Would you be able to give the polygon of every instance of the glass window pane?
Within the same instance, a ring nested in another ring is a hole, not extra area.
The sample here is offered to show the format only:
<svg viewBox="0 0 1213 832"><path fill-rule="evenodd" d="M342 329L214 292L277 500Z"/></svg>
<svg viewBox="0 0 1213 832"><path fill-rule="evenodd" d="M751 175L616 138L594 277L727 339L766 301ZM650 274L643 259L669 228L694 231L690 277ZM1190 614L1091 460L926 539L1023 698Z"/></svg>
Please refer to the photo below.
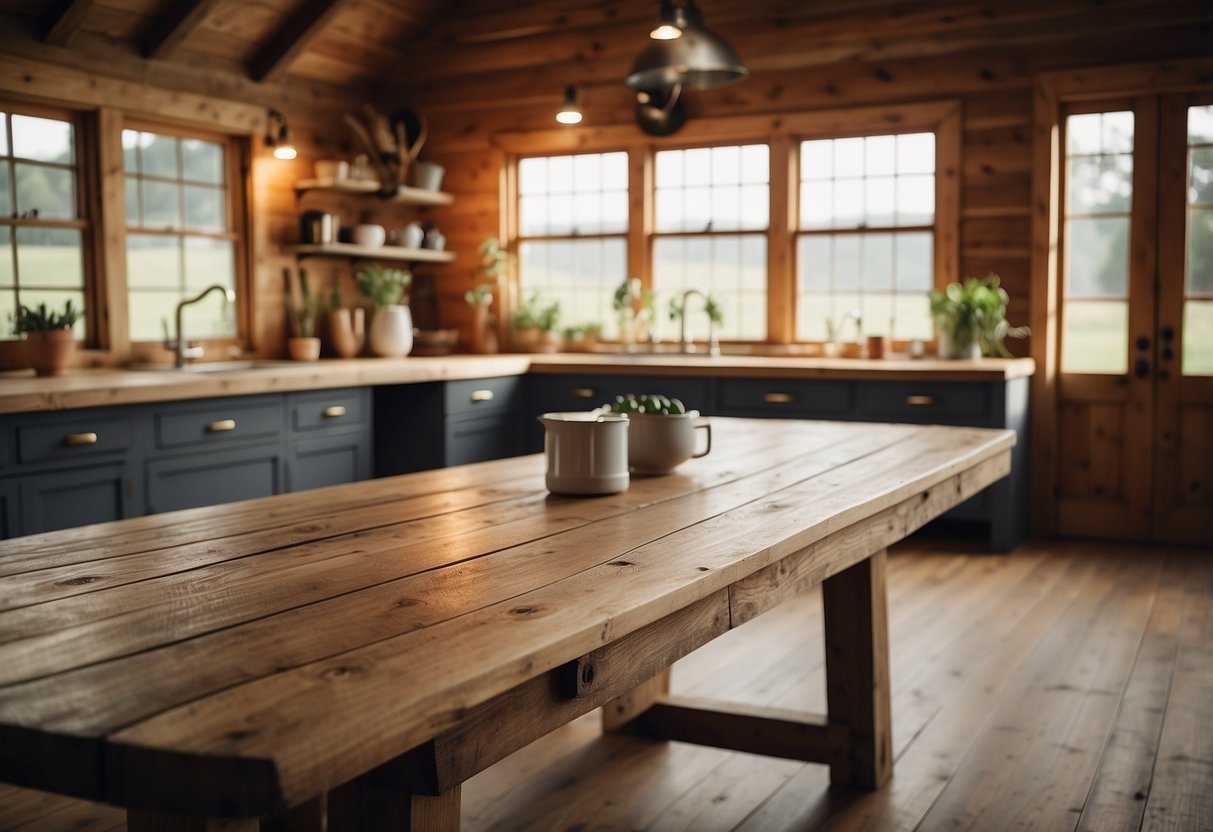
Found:
<svg viewBox="0 0 1213 832"><path fill-rule="evenodd" d="M0 160L0 216L10 216L13 211L11 203L11 195L10 170L8 163L4 160ZM3 128L3 120L0 118L0 128Z"/></svg>
<svg viewBox="0 0 1213 832"><path fill-rule="evenodd" d="M687 186L706 186L710 184L711 168L711 148L696 148L684 151L684 181Z"/></svg>
<svg viewBox="0 0 1213 832"><path fill-rule="evenodd" d="M712 184L717 186L724 185L736 185L740 183L740 147L736 146L712 148Z"/></svg>
<svg viewBox="0 0 1213 832"><path fill-rule="evenodd" d="M683 170L683 160L682 151L661 151L656 154L655 163L655 180L657 189L680 187L684 183Z"/></svg>
<svg viewBox="0 0 1213 832"><path fill-rule="evenodd" d="M1184 305L1182 371L1183 375L1213 375L1213 300L1187 300Z"/></svg>
<svg viewBox="0 0 1213 832"><path fill-rule="evenodd" d="M523 294L528 297L538 291L544 302L560 301L562 322L566 325L597 323L602 325L604 337L614 337L618 330L611 304L614 290L626 278L626 242L620 239L525 241L519 245L519 277Z"/></svg>
<svg viewBox="0 0 1213 832"><path fill-rule="evenodd" d="M1186 293L1213 293L1213 209L1189 209L1189 249L1187 267Z"/></svg>
<svg viewBox="0 0 1213 832"><path fill-rule="evenodd" d="M18 279L22 287L73 288L84 286L83 269L82 234L78 229L60 229L23 227L16 229Z"/></svg>
<svg viewBox="0 0 1213 832"><path fill-rule="evenodd" d="M895 172L896 164L896 136L873 136L867 138L865 144L865 172L868 177L875 176L891 175Z"/></svg>
<svg viewBox="0 0 1213 832"><path fill-rule="evenodd" d="M41 304L45 303L49 309L59 312L63 312L69 299L77 312L84 310L84 299L83 292L79 290L43 289L30 289L23 286L20 291L20 301L22 305L29 307L36 307ZM81 315L72 329L78 341L85 338L85 320Z"/></svg>
<svg viewBox="0 0 1213 832"><path fill-rule="evenodd" d="M666 232L684 230L685 219L683 210L684 192L680 190L670 190L657 190L655 196L656 226L657 232Z"/></svg>
<svg viewBox="0 0 1213 832"><path fill-rule="evenodd" d="M1066 255L1067 294L1080 297L1123 296L1127 294L1128 276L1129 219L1120 217L1106 218L1083 218L1070 220L1067 224Z"/></svg>
<svg viewBox="0 0 1213 832"><path fill-rule="evenodd" d="M862 262L861 285L865 291L892 289L893 284L893 262L894 250L892 234L863 234L862 239ZM875 334L887 334L885 331Z"/></svg>
<svg viewBox="0 0 1213 832"><path fill-rule="evenodd" d="M28 159L70 165L74 162L72 127L70 123L60 120L13 114L10 118L13 137L13 156Z"/></svg>
<svg viewBox="0 0 1213 832"><path fill-rule="evenodd" d="M833 178L833 140L819 140L802 142L801 147L801 169L800 174L802 179L814 179Z"/></svg>
<svg viewBox="0 0 1213 832"><path fill-rule="evenodd" d="M150 228L179 228L181 224L180 210L181 186L177 184L147 180L142 180L142 189L143 226Z"/></svg>
<svg viewBox="0 0 1213 832"><path fill-rule="evenodd" d="M602 165L600 156L596 154L586 154L573 157L574 168L573 173L575 190L579 192L591 192L601 190L603 186L601 171Z"/></svg>
<svg viewBox="0 0 1213 832"><path fill-rule="evenodd" d="M11 231L8 226L0 226L0 287L10 287L14 285ZM5 320L1 315L0 322Z"/></svg>
<svg viewBox="0 0 1213 832"><path fill-rule="evenodd" d="M140 225L139 180L134 177L128 176L125 180L125 189L124 193L125 211L126 218L128 225L135 226Z"/></svg>
<svg viewBox="0 0 1213 832"><path fill-rule="evenodd" d="M1198 147L1191 150L1190 163L1190 172L1189 203L1213 204L1213 147Z"/></svg>
<svg viewBox="0 0 1213 832"><path fill-rule="evenodd" d="M547 228L547 199L542 196L532 196L522 195L519 200L520 224L520 233L525 236L530 235L541 235L545 233Z"/></svg>
<svg viewBox="0 0 1213 832"><path fill-rule="evenodd" d="M862 235L851 234L835 236L833 253L834 261L833 267L834 289L840 291L851 291L860 288L860 277L862 265Z"/></svg>
<svg viewBox="0 0 1213 832"><path fill-rule="evenodd" d="M129 174L137 174L139 171L137 149L139 145L139 132L127 129L122 131L122 142L124 157L124 170Z"/></svg>
<svg viewBox="0 0 1213 832"><path fill-rule="evenodd" d="M1102 114L1101 147L1103 153L1132 153L1134 145L1134 113L1127 111L1111 112Z"/></svg>
<svg viewBox="0 0 1213 832"><path fill-rule="evenodd" d="M234 290L236 286L235 279L235 247L232 241L207 238L187 237L184 241L185 288L190 292L200 291L212 285L218 284Z"/></svg>
<svg viewBox="0 0 1213 832"><path fill-rule="evenodd" d="M141 148L141 172L145 175L172 178L178 178L180 174L177 151L179 140L174 137L145 132L140 134L139 141Z"/></svg>
<svg viewBox="0 0 1213 832"><path fill-rule="evenodd" d="M770 206L769 189L767 185L746 185L741 188L741 203L740 207L741 215L739 227L748 230L764 229L768 227Z"/></svg>
<svg viewBox="0 0 1213 832"><path fill-rule="evenodd" d="M131 287L143 289L149 288L177 290L182 286L181 240L178 236L127 234L127 261L128 283Z"/></svg>
<svg viewBox="0 0 1213 832"><path fill-rule="evenodd" d="M740 198L740 188L736 186L730 187L714 187L711 192L711 217L713 230L735 230L739 228L741 223Z"/></svg>
<svg viewBox="0 0 1213 832"><path fill-rule="evenodd" d="M602 233L626 233L628 225L628 200L626 191L611 191L603 194L602 199L602 212L601 229Z"/></svg>
<svg viewBox="0 0 1213 832"><path fill-rule="evenodd" d="M132 289L128 295L129 333L132 341L161 341L167 332L171 338L175 307L181 298L178 292ZM187 337L197 337L185 322Z"/></svg>
<svg viewBox="0 0 1213 832"><path fill-rule="evenodd" d="M899 225L928 225L934 222L935 193L933 176L902 176L897 179L897 221Z"/></svg>
<svg viewBox="0 0 1213 832"><path fill-rule="evenodd" d="M858 177L864 175L864 138L848 138L834 140L834 175L839 178L848 177Z"/></svg>
<svg viewBox="0 0 1213 832"><path fill-rule="evenodd" d="M1065 303L1062 339L1062 371L1077 372L1122 374L1127 371L1128 335L1128 301L1084 301L1070 300Z"/></svg>
<svg viewBox="0 0 1213 832"><path fill-rule="evenodd" d="M933 322L930 315L929 296L924 292L915 294L898 293L895 297L894 316L892 337L899 340L911 340L916 339L928 341L934 337Z"/></svg>
<svg viewBox="0 0 1213 832"><path fill-rule="evenodd" d="M797 261L799 274L798 285L801 293L823 293L831 290L832 259L832 237L825 235L808 235L799 237L798 244Z"/></svg>
<svg viewBox="0 0 1213 832"><path fill-rule="evenodd" d="M1066 120L1067 155L1092 154L1098 154L1101 150L1101 119L1099 113L1069 116Z"/></svg>
<svg viewBox="0 0 1213 832"><path fill-rule="evenodd" d="M657 294L660 312L664 315L672 298L690 288L711 294L720 304L725 320L716 330L721 339L762 340L766 338L766 237L760 234L705 237L659 237L654 242L654 289ZM707 318L702 310L702 299L693 298L687 320L689 332L699 341L707 337ZM679 322L672 322L669 327L676 329Z"/></svg>
<svg viewBox="0 0 1213 832"><path fill-rule="evenodd" d="M864 211L864 183L862 179L843 179L834 182L833 228L852 228L859 227L863 221Z"/></svg>
<svg viewBox="0 0 1213 832"><path fill-rule="evenodd" d="M1067 181L1068 213L1079 214L1126 213L1130 210L1132 190L1132 156L1080 156L1069 160Z"/></svg>
<svg viewBox="0 0 1213 832"><path fill-rule="evenodd" d="M833 183L828 181L801 183L800 202L801 228L808 229L822 229L831 227L833 223Z"/></svg>
<svg viewBox="0 0 1213 832"><path fill-rule="evenodd" d="M770 174L769 147L763 143L758 145L749 145L741 147L741 180L743 184L764 183L769 181Z"/></svg>
<svg viewBox="0 0 1213 832"><path fill-rule="evenodd" d="M603 187L609 189L617 189L626 190L628 181L628 159L626 151L601 154L602 177Z"/></svg>
<svg viewBox="0 0 1213 832"><path fill-rule="evenodd" d="M917 173L933 173L935 169L935 133L917 133L897 135L897 170L898 174Z"/></svg>
<svg viewBox="0 0 1213 832"><path fill-rule="evenodd" d="M8 155L7 124L7 114L0 111L0 156L4 156Z"/></svg>
<svg viewBox="0 0 1213 832"><path fill-rule="evenodd" d="M188 180L214 184L224 184L223 160L223 148L221 144L195 139L182 139L181 144L183 171L183 177Z"/></svg>
<svg viewBox="0 0 1213 832"><path fill-rule="evenodd" d="M866 179L865 206L865 224L871 227L880 227L893 225L895 217L895 179L889 175Z"/></svg>
<svg viewBox="0 0 1213 832"><path fill-rule="evenodd" d="M226 229L226 212L224 202L225 193L222 189L203 186L185 185L184 189L185 211L185 226L192 229L221 232Z"/></svg>
<svg viewBox="0 0 1213 832"><path fill-rule="evenodd" d="M533 194L547 192L547 160L543 158L526 158L519 161L519 186L521 194Z"/></svg>
<svg viewBox="0 0 1213 832"><path fill-rule="evenodd" d="M930 291L934 286L933 243L933 234L926 232L895 234L895 267L896 277L895 284L898 291L904 293L920 292L924 294Z"/></svg>
<svg viewBox="0 0 1213 832"><path fill-rule="evenodd" d="M1188 111L1188 144L1196 144L1213 143L1213 105L1190 107Z"/></svg>
<svg viewBox="0 0 1213 832"><path fill-rule="evenodd" d="M76 218L74 184L74 172L70 169L49 167L15 162L17 211L19 215L36 216L43 218L67 219Z"/></svg>

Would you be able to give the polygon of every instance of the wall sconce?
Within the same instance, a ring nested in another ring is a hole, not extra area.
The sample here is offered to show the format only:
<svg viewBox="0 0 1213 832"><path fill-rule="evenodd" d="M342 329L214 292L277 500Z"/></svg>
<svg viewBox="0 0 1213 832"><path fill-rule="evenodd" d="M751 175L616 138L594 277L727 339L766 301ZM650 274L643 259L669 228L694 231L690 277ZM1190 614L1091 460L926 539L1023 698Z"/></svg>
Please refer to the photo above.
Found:
<svg viewBox="0 0 1213 832"><path fill-rule="evenodd" d="M582 120L582 112L577 103L577 89L575 85L567 85L565 92L565 97L561 108L556 115L557 122L568 125L579 124Z"/></svg>
<svg viewBox="0 0 1213 832"><path fill-rule="evenodd" d="M270 109L266 140L267 145L272 148L273 155L276 159L285 160L291 160L297 158L297 151L293 142L292 132L286 123L283 114L275 109Z"/></svg>

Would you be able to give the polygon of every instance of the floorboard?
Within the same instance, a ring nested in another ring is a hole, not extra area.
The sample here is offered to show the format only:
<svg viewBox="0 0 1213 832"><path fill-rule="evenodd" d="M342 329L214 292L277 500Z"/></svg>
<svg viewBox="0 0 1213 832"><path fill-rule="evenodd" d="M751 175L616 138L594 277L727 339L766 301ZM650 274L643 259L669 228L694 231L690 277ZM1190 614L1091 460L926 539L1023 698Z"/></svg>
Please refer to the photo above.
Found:
<svg viewBox="0 0 1213 832"><path fill-rule="evenodd" d="M1032 541L1010 556L979 553L980 545L915 539L890 551L889 594L895 773L889 786L871 795L830 788L827 767L621 735L601 735L595 713L575 721L470 780L464 787L464 832L643 830L650 832L753 832L818 829L843 830L1210 830L1213 821L1213 552L1076 541ZM674 666L675 692L819 711L825 708L820 590L815 589L723 637ZM125 828L121 810L0 785L0 830L105 830Z"/></svg>

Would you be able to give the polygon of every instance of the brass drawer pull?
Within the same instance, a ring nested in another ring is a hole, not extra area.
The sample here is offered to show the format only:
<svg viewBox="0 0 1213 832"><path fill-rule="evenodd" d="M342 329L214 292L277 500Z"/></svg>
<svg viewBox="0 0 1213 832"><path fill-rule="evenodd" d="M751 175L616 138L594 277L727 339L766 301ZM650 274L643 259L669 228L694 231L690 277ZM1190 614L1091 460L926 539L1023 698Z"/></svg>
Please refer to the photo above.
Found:
<svg viewBox="0 0 1213 832"><path fill-rule="evenodd" d="M474 390L469 397L472 402L485 402L493 400L494 396L494 392L490 389L482 389L478 390Z"/></svg>
<svg viewBox="0 0 1213 832"><path fill-rule="evenodd" d="M794 403L796 399L795 395L787 392L768 392L763 395L763 402L773 404L785 404Z"/></svg>
<svg viewBox="0 0 1213 832"><path fill-rule="evenodd" d="M64 437L63 444L68 447L73 447L91 445L98 443L98 435L94 432L81 432L68 435Z"/></svg>
<svg viewBox="0 0 1213 832"><path fill-rule="evenodd" d="M595 388L585 387L581 387L579 388L572 388L570 391L570 395L575 398L584 399L589 399L596 398L598 394Z"/></svg>
<svg viewBox="0 0 1213 832"><path fill-rule="evenodd" d="M233 419L224 419L211 422L206 425L206 432L211 433L217 433L235 430L237 422Z"/></svg>
<svg viewBox="0 0 1213 832"><path fill-rule="evenodd" d="M346 415L347 411L346 407L341 405L335 405L324 408L322 415L325 419L338 418Z"/></svg>
<svg viewBox="0 0 1213 832"><path fill-rule="evenodd" d="M905 401L907 405L914 406L933 406L937 404L937 400L935 396L922 394L912 394L906 396Z"/></svg>

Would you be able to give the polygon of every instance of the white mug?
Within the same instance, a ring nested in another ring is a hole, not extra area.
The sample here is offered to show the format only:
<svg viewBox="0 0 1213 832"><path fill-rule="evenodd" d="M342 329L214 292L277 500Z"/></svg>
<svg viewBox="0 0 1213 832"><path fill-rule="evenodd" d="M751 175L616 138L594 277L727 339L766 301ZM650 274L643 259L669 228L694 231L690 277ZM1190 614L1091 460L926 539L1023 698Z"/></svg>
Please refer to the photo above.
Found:
<svg viewBox="0 0 1213 832"><path fill-rule="evenodd" d="M691 411L685 414L627 414L630 421L628 459L630 467L634 472L641 474L666 474L686 460L707 455L711 449L711 427L709 423L696 421L699 415L697 411ZM695 453L695 432L702 429L706 436L706 445L701 452Z"/></svg>
<svg viewBox="0 0 1213 832"><path fill-rule="evenodd" d="M545 426L546 486L551 493L578 495L613 494L626 490L629 484L628 461L628 419L622 416L589 412L555 412L542 414L538 419Z"/></svg>

